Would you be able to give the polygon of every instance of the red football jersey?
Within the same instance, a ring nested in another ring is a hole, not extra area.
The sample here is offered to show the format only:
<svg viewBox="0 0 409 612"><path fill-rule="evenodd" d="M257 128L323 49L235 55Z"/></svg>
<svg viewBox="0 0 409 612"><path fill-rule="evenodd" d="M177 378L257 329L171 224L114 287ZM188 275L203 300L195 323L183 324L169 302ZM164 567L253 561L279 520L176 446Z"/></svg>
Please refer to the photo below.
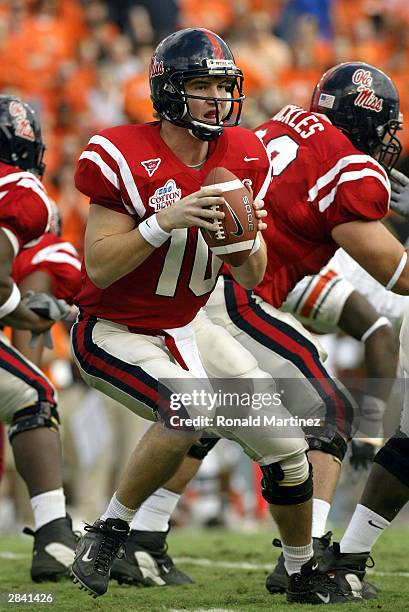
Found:
<svg viewBox="0 0 409 612"><path fill-rule="evenodd" d="M16 167L0 162L0 227L4 229L12 244L16 255L23 246L28 246L42 236L48 227L51 209L47 194L40 180L30 172L23 171Z"/></svg>
<svg viewBox="0 0 409 612"><path fill-rule="evenodd" d="M17 285L26 277L32 273L39 270L45 272L51 276L53 285L52 293L55 297L63 299L72 304L80 289L81 281L81 263L77 252L71 243L66 241L62 238L48 233L43 236L39 243L32 247L24 249L21 251L14 261L12 275Z"/></svg>
<svg viewBox="0 0 409 612"><path fill-rule="evenodd" d="M107 129L92 138L80 158L75 177L76 186L83 193L90 197L90 201L134 218L135 226L148 217L200 188L211 169L220 166L227 168L242 180L250 181L255 195L268 184L269 161L263 145L254 134L242 128L226 128L220 138L210 143L207 161L198 172L181 162L161 138L159 121L142 125L127 125ZM222 261L212 254L197 228L173 230L171 239L157 249L137 268L105 289L98 289L88 278L84 264L82 272L82 288L77 303L87 313L142 330L159 330L183 326L190 322L207 300L215 285Z"/></svg>
<svg viewBox="0 0 409 612"><path fill-rule="evenodd" d="M390 184L386 172L377 161L356 149L347 137L325 117L291 105L285 107L274 117L256 129L256 133L263 141L272 160L273 178L265 198L265 203L268 214L268 228L264 234L268 250L268 262L266 274L263 281L254 291L278 308L297 282L306 275L317 273L328 261L338 247L331 235L332 229L339 224L359 220L381 220L388 211L390 195Z"/></svg>

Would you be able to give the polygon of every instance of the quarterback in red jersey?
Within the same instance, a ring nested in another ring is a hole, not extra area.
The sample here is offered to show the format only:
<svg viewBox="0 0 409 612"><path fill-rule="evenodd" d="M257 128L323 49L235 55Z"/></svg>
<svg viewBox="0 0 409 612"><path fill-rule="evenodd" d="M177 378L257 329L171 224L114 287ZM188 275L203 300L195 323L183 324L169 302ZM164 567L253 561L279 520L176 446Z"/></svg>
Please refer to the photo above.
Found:
<svg viewBox="0 0 409 612"><path fill-rule="evenodd" d="M167 379L160 392L167 400L170 392L208 376L265 380L268 385L273 379L259 369L253 357L222 328L214 325L197 311L205 304L215 285L222 262L211 254L198 229L214 230L222 214L212 207L221 202L222 190L201 186L210 170L221 164L251 185L259 198L270 182L269 165L265 150L253 134L238 127L242 102L242 75L226 42L206 29L195 28L178 31L162 41L153 54L150 71L151 98L161 122L113 128L93 137L80 159L76 175L76 186L91 198L91 208L86 232L83 288L78 298L81 314L72 334L74 356L87 383L114 397L141 415L152 419L152 410L167 424L168 410L166 401L158 402L158 379ZM305 454L306 443L299 427L292 437L276 439L272 431L255 432L237 428L232 432L209 427L211 432L236 439L259 464L263 472L262 493L270 503L291 560L291 600L328 601L345 601L345 597L314 564L310 531L312 483ZM106 592L114 558L129 534L129 524L141 503L173 476L192 443L198 441L206 427L182 432L167 428L160 422L153 425L136 448L107 510L80 541L72 571L75 580L97 597ZM243 265L231 270L236 281L249 289L260 282L265 272L265 245L261 240ZM264 229L262 203L255 200L260 229ZM204 336L208 343L204 351L200 338Z"/></svg>
<svg viewBox="0 0 409 612"><path fill-rule="evenodd" d="M58 432L59 419L54 388L41 371L28 359L11 345L5 335L0 330L0 389L2 400L0 411L0 420L9 424L9 437L13 451L16 467L26 484L30 495L36 529L31 574L34 581L56 580L64 575L72 560L76 539L65 511L65 499L62 487L61 450ZM52 207L40 179L44 170L43 157L44 150L38 118L32 108L13 96L0 96L0 324L10 326L15 330L29 330L37 335L48 331L55 319L41 317L20 298L20 291L12 277L13 262L18 254L39 242L49 226ZM41 299L43 307L54 305L59 313L59 304L51 295L34 293L35 300ZM64 550L64 555L53 554L56 544L59 551Z"/></svg>

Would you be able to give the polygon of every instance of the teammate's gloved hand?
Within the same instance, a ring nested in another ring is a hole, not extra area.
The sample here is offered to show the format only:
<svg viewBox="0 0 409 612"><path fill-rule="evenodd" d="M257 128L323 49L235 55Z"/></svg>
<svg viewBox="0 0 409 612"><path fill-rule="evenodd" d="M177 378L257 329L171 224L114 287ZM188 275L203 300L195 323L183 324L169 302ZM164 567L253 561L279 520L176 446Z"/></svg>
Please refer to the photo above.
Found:
<svg viewBox="0 0 409 612"><path fill-rule="evenodd" d="M390 173L389 177L390 179L392 191L391 192L391 197L390 208L396 212L406 217L409 217L409 179L406 175L394 169Z"/></svg>
<svg viewBox="0 0 409 612"><path fill-rule="evenodd" d="M41 317L55 321L63 319L70 313L71 309L69 305L62 299L55 298L54 296L44 292L39 292L29 291L21 298L26 307L35 312Z"/></svg>
<svg viewBox="0 0 409 612"><path fill-rule="evenodd" d="M373 460L378 449L376 446L363 440L357 439L353 439L351 442L351 450L350 463L355 470L365 469L369 468Z"/></svg>
<svg viewBox="0 0 409 612"><path fill-rule="evenodd" d="M39 292L29 291L21 298L26 307L33 311L41 317L48 320L57 321L63 319L69 315L71 311L70 306L64 300L55 298L54 296L44 292ZM50 331L48 329L44 334L44 343L49 349L53 348L52 340ZM35 346L38 340L40 334L32 333L30 346Z"/></svg>

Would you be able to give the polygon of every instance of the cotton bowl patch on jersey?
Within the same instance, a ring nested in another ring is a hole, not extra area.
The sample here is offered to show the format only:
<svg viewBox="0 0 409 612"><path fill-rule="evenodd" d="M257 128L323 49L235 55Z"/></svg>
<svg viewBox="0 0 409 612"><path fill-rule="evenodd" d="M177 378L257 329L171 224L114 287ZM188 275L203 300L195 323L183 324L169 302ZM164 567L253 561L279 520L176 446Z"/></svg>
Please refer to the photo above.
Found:
<svg viewBox="0 0 409 612"><path fill-rule="evenodd" d="M251 251L257 234L257 220L254 213L252 194L234 174L224 167L213 168L204 181L204 185L222 188L225 202L219 209L226 214L224 219L218 221L218 230L214 232L201 228L204 239L214 254L227 263L233 266L240 266L245 262Z"/></svg>
<svg viewBox="0 0 409 612"><path fill-rule="evenodd" d="M149 199L149 206L153 207L156 213L157 212L171 205L181 198L181 189L179 189L173 179L169 179L166 184L161 187L157 188L155 192Z"/></svg>

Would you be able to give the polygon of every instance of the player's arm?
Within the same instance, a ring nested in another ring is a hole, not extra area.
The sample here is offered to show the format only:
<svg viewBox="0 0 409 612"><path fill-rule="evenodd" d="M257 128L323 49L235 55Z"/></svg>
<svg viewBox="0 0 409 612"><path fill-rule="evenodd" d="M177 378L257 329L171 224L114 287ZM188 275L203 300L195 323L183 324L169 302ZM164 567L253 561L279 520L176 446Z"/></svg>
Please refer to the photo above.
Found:
<svg viewBox="0 0 409 612"><path fill-rule="evenodd" d="M153 215L136 227L133 218L96 204L91 204L85 236L85 263L88 275L94 284L102 290L131 272L145 261L153 251L169 239L173 229L194 227L203 227L213 231L217 230L215 219L223 219L224 213L210 209L210 207L223 204L222 190L206 187L179 200L176 204Z"/></svg>
<svg viewBox="0 0 409 612"><path fill-rule="evenodd" d="M372 276L387 288L398 294L409 295L409 262L406 258L406 252L401 244L387 229L380 221L361 221L357 220L335 226L332 230L332 236L335 241Z"/></svg>
<svg viewBox="0 0 409 612"><path fill-rule="evenodd" d="M30 330L38 334L47 331L54 322L41 317L25 306L20 299L20 293L11 276L12 267L14 256L14 251L11 243L4 232L0 230L0 320L2 325L7 325L16 328Z"/></svg>
<svg viewBox="0 0 409 612"><path fill-rule="evenodd" d="M39 367L41 366L42 355L44 347L44 335L40 335L34 345L30 347L30 341L32 337L31 332L21 329L12 329L12 341L15 348L31 361ZM38 270L22 279L19 285L19 288L22 295L28 291L53 293L53 288L52 277L44 271Z"/></svg>
<svg viewBox="0 0 409 612"><path fill-rule="evenodd" d="M264 203L260 200L255 200L253 204L258 222L258 232L253 254L251 254L243 265L238 267L230 267L231 274L236 281L246 289L252 289L258 285L263 279L267 264L267 251L265 242L262 236L262 232L267 226L263 220L268 215L264 208Z"/></svg>

